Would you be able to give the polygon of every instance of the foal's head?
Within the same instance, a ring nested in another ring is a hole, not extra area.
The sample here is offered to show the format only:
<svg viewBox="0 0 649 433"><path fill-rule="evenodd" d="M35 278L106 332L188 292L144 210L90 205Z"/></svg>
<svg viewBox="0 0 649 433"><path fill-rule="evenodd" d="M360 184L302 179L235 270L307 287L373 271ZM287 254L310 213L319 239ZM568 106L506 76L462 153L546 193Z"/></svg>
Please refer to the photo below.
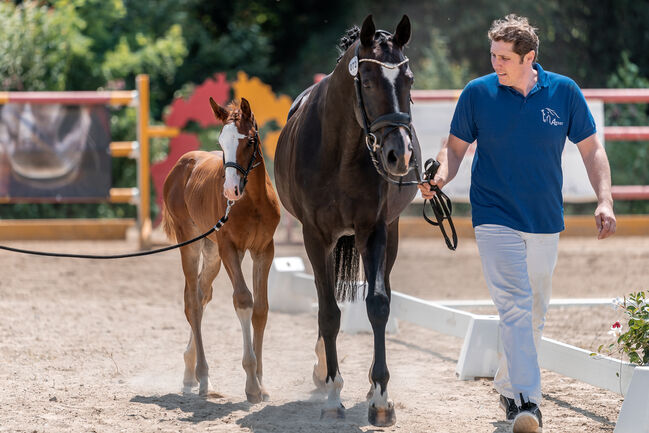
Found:
<svg viewBox="0 0 649 433"><path fill-rule="evenodd" d="M242 196L247 180L248 173L256 166L255 161L262 158L259 150L260 146L257 125L249 104L247 100L243 97L238 108L233 102L226 109L218 105L211 97L210 103L216 118L224 123L219 139L219 143L223 151L225 171L224 196L229 200L238 200Z"/></svg>
<svg viewBox="0 0 649 433"><path fill-rule="evenodd" d="M376 29L371 14L364 21L360 30L360 41L357 50L358 59L357 76L360 81L361 102L357 101L356 115L362 127L363 123L361 110L365 110L368 124L380 147L380 154L385 170L396 177L408 173L412 150L410 126L410 91L414 78L403 50L410 37L411 27L408 17L404 15L393 34ZM352 75L353 66L348 66Z"/></svg>

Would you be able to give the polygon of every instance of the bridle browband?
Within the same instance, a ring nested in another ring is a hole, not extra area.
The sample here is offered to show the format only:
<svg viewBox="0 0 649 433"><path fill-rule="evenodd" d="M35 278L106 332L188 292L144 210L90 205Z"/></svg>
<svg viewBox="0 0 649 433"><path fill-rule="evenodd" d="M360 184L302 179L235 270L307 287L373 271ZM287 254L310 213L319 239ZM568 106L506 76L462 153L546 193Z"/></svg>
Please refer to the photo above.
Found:
<svg viewBox="0 0 649 433"><path fill-rule="evenodd" d="M248 142L253 144L254 148L253 153L248 163L247 169L236 162L236 157L234 162L224 162L224 168L230 167L234 168L238 171L243 174L243 185L241 189L241 193L242 195L247 183L250 171L261 164L261 161L255 163L257 156L261 157L259 142L259 135L256 129L254 135L247 136Z"/></svg>
<svg viewBox="0 0 649 433"><path fill-rule="evenodd" d="M370 123L368 117L365 106L361 89L360 70L357 65L364 62L374 63L389 69L397 69L410 61L407 57L399 63L395 64L388 64L375 59L366 58L359 59L359 51L361 43L360 41L356 44L354 56L350 62L349 69L354 78L355 88L359 109L363 122L362 126L365 136L365 142L373 164L378 174L390 183L400 185L418 185L421 181L421 177L415 155L413 154L412 161L414 162L413 167L416 173L417 180L413 181L403 181L403 176L396 180L392 178L385 168L385 162L383 154L381 151L385 139L389 134L402 128L406 130L410 139L412 140L411 119L410 113L400 112L394 112L385 114L378 117ZM352 63L356 61L356 68L352 71ZM385 128L382 134L376 134L381 128ZM389 33L381 30L377 31L389 36Z"/></svg>

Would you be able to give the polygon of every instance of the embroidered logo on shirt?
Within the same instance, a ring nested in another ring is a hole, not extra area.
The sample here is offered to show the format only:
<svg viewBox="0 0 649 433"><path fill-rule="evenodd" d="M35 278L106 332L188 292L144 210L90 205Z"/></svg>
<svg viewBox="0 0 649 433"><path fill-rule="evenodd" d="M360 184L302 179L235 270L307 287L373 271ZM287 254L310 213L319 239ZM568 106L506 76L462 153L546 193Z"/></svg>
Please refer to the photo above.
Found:
<svg viewBox="0 0 649 433"><path fill-rule="evenodd" d="M545 108L541 110L543 122L553 126L560 126L564 124L564 122L559 121L560 118L556 112L550 108Z"/></svg>

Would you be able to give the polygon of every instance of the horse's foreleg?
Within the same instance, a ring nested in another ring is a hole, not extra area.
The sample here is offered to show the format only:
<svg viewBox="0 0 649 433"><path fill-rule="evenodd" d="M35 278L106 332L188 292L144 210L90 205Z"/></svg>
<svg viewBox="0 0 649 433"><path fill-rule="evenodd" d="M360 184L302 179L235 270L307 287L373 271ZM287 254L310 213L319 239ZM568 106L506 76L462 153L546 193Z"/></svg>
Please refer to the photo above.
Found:
<svg viewBox="0 0 649 433"><path fill-rule="evenodd" d="M269 399L269 395L263 385L263 364L262 359L263 339L268 313L268 301L267 290L268 276L274 255L274 244L272 238L268 245L261 251L252 255L253 261L253 280L254 300L252 320L253 332L253 346L257 361L256 375L260 385L262 399L265 401Z"/></svg>
<svg viewBox="0 0 649 433"><path fill-rule="evenodd" d="M181 249L181 256L182 266L185 277L185 287L184 292L185 314L191 328L190 338L184 355L185 367L183 382L183 392L190 392L192 387L196 385L196 379L199 383L199 394L205 396L209 388L209 373L202 340L201 326L203 309L201 301L202 295L199 285L198 272L198 266L200 254L200 245L189 245Z"/></svg>
<svg viewBox="0 0 649 433"><path fill-rule="evenodd" d="M336 341L340 326L340 312L335 298L334 287L334 265L330 249L318 237L313 235L316 231L305 228L304 233L305 248L314 271L315 281L318 294L318 314L319 336L323 343L326 363L325 389L327 393L327 400L321 414L322 417L344 418L344 407L341 402L340 397L344 382L338 368ZM317 370L319 362L314 370L314 377L317 373ZM318 351L318 344L316 344L316 354Z"/></svg>
<svg viewBox="0 0 649 433"><path fill-rule="evenodd" d="M388 237L388 229L383 225L379 225L365 238L359 236L359 243L365 243L360 249L363 259L364 268L368 283L368 294L366 300L367 313L373 330L374 338L374 356L370 376L373 389L370 389L371 397L369 403L368 418L370 423L377 426L389 426L394 424L396 420L393 402L388 397L387 387L389 379L389 373L386 360L385 339L385 330L390 310L390 299L389 284L386 284L387 266L390 260L390 268L395 259L391 255L396 256L396 243L393 247L394 251L391 250L388 239L392 237L392 232ZM396 231L396 224L392 224L390 231Z"/></svg>
<svg viewBox="0 0 649 433"><path fill-rule="evenodd" d="M246 284L241 268L241 263L244 253L236 249L230 242L220 247L221 256L225 267L233 286L233 304L241 325L243 341L243 350L242 365L246 375L245 393L249 402L256 403L262 401L262 396L260 384L256 374L257 366L257 360L253 348L251 328L253 313L253 298L251 293Z"/></svg>

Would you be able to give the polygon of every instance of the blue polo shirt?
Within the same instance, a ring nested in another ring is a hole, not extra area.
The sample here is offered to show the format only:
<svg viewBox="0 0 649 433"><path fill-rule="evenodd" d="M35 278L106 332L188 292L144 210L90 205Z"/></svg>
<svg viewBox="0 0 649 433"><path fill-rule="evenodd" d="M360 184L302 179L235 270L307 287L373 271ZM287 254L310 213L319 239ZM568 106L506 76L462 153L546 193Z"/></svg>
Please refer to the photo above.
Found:
<svg viewBox="0 0 649 433"><path fill-rule="evenodd" d="M511 87L500 85L496 74L492 73L469 82L459 98L449 133L466 142L478 141L473 161L470 194L473 226L484 224L498 224L529 233L556 233L564 230L562 187L563 181L561 158L566 136L575 144L597 132L595 123L581 91L574 81L564 76L543 70L539 64L533 64L538 73L537 83L526 97Z"/></svg>

